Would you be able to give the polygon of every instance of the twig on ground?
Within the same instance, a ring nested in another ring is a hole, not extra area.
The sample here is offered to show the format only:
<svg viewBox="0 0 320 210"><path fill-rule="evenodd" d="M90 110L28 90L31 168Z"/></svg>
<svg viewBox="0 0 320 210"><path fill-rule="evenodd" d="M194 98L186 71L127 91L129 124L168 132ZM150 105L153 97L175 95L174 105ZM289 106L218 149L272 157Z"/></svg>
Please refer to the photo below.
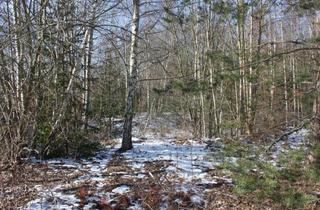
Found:
<svg viewBox="0 0 320 210"><path fill-rule="evenodd" d="M310 123L314 118L313 116L313 118L305 120L301 125L285 133L280 136L270 144L270 145L266 150L265 152L267 153L275 144L283 140L283 139L291 134L300 130Z"/></svg>
<svg viewBox="0 0 320 210"><path fill-rule="evenodd" d="M136 175L142 175L140 174L145 175L149 175L150 172L135 172L133 173L113 173L103 174L103 176L121 176ZM158 170L150 171L153 173L158 173L165 172L165 169L160 169L162 170Z"/></svg>

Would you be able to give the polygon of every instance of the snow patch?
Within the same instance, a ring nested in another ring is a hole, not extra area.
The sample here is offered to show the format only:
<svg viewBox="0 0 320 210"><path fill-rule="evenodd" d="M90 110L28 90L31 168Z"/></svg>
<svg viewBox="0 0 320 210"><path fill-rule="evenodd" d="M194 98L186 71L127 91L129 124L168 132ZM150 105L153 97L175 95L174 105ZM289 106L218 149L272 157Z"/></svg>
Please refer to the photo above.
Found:
<svg viewBox="0 0 320 210"><path fill-rule="evenodd" d="M130 187L126 185L122 185L112 190L113 193L119 194L123 194L129 191L130 191Z"/></svg>

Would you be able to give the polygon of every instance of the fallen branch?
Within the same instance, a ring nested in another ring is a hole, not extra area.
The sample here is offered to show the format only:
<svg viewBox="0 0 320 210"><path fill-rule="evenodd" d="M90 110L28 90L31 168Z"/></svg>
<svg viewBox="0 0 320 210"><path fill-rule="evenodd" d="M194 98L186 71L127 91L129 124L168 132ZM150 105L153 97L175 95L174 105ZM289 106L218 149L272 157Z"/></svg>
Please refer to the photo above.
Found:
<svg viewBox="0 0 320 210"><path fill-rule="evenodd" d="M312 117L311 119L305 120L300 126L293 129L283 134L270 144L270 145L266 150L265 152L267 153L275 144L283 140L283 139L291 134L300 130L310 123L313 119Z"/></svg>
<svg viewBox="0 0 320 210"><path fill-rule="evenodd" d="M310 192L307 193L314 196L316 196L318 198L320 198L320 192L314 191Z"/></svg>
<svg viewBox="0 0 320 210"><path fill-rule="evenodd" d="M149 175L150 177L150 173L156 174L164 172L166 172L166 170L164 169L159 169L161 170L156 170L149 172L138 172L130 173L122 172L118 173L120 172L116 173L103 173L104 178L105 177L116 176L130 176L145 175Z"/></svg>
<svg viewBox="0 0 320 210"><path fill-rule="evenodd" d="M156 179L152 173L153 172L148 172L148 175L153 179L154 183L155 183L164 191L166 191L169 190L164 187L166 186L162 186L164 185L160 183L159 180Z"/></svg>
<svg viewBox="0 0 320 210"><path fill-rule="evenodd" d="M43 179L39 178L41 179L37 178L39 179L31 179L27 180L28 182L35 183L46 183L55 182L63 180L63 178L57 178L47 179Z"/></svg>

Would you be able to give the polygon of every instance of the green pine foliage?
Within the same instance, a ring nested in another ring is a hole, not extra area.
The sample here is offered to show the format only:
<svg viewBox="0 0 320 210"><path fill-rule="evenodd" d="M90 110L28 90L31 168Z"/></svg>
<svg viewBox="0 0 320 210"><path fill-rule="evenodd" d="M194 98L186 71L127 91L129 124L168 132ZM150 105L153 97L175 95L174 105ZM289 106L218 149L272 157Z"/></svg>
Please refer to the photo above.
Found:
<svg viewBox="0 0 320 210"><path fill-rule="evenodd" d="M290 153L280 155L278 164L276 165L272 164L266 160L262 160L259 152L255 154L251 152L251 157L247 151L255 151L253 147L246 144L237 144L233 143L225 145L223 152L225 156L232 156L237 158L236 162L226 160L220 165L220 169L222 169L233 178L235 184L233 190L234 194L241 197L254 197L255 201L253 202L262 202L268 199L270 199L288 209L296 209L303 208L310 203L318 201L316 197L303 191L296 186L296 183L303 182L308 182L309 179L316 181L320 174L318 167L319 161L309 166L307 163L307 156L308 152L305 150L293 150L288 152ZM313 154L318 157L320 157L320 148L314 149Z"/></svg>

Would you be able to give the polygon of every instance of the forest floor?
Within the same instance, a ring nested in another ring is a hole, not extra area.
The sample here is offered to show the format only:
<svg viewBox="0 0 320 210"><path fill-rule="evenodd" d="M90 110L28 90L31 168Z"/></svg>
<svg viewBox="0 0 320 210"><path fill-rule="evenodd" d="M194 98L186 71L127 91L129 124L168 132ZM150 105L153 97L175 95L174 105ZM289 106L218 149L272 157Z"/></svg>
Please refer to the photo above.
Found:
<svg viewBox="0 0 320 210"><path fill-rule="evenodd" d="M226 156L221 152L225 146L225 141L218 139L197 141L193 139L190 130L181 121L179 116L169 114L154 118L150 118L144 113L135 118L135 125L133 135L134 149L121 154L115 152L120 147L121 139L105 140L103 148L93 157L86 159L71 159L59 158L42 161L31 159L28 163L21 166L23 172L15 175L0 173L0 182L7 184L0 192L0 208L33 209L95 209L114 210L126 209L130 210L149 209L167 209L171 210L178 209L281 209L281 207L268 200L258 204L249 199L244 199L233 194L233 190L235 183L227 173L223 173L219 166L223 164L236 162L237 157ZM305 144L306 130L302 130L288 137L289 145L284 143L277 144L273 152L266 157L270 163L277 164L278 155L285 150L298 148ZM121 124L116 124L115 128L121 131ZM254 144L249 139L243 144Z"/></svg>

